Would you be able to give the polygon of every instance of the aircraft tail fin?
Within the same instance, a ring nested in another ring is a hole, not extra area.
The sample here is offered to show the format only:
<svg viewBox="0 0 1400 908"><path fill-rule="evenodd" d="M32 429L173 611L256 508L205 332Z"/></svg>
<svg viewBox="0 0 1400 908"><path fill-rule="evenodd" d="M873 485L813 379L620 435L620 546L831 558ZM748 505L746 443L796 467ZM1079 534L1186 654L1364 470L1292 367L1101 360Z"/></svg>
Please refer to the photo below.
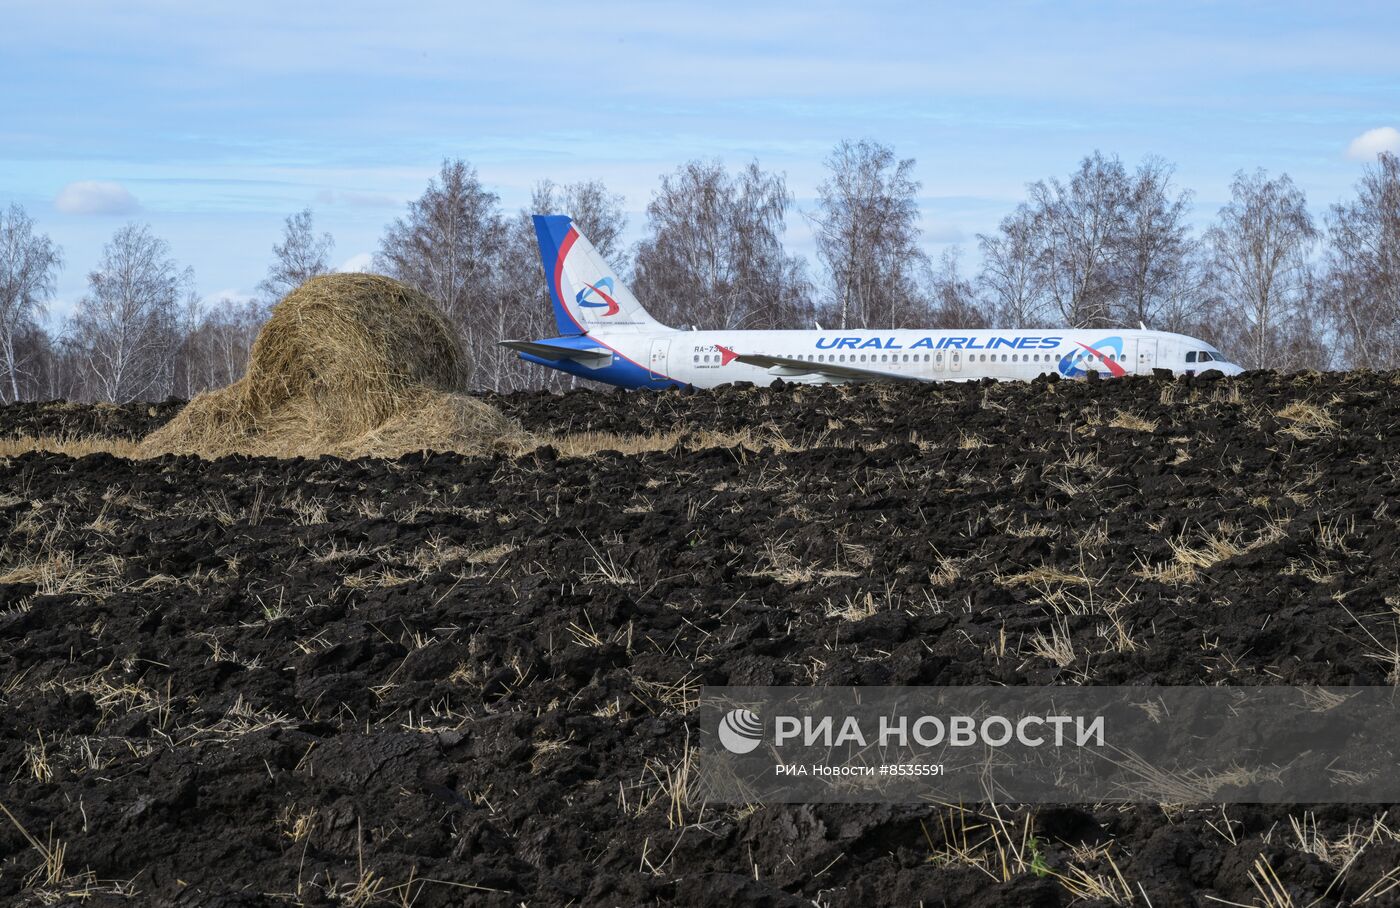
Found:
<svg viewBox="0 0 1400 908"><path fill-rule="evenodd" d="M580 335L596 330L657 330L665 327L651 317L567 216L557 215L534 215L533 220L542 262L558 327L562 335Z"/></svg>

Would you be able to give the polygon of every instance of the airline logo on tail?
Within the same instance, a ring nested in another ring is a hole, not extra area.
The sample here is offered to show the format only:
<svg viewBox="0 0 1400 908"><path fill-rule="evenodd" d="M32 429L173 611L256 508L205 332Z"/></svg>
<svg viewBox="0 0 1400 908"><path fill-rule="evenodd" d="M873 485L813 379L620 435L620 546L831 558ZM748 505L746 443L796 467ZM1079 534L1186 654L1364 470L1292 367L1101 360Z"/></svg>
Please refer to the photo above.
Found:
<svg viewBox="0 0 1400 908"><path fill-rule="evenodd" d="M615 315L620 311L620 307L613 297L614 289L614 279L609 276L601 279L595 284L584 283L584 288L577 293L575 298L578 305L582 307L595 308L604 308L607 310L599 314L601 318ZM592 298L595 293L599 299Z"/></svg>
<svg viewBox="0 0 1400 908"><path fill-rule="evenodd" d="M567 216L557 215L534 215L533 220L542 263L548 284L556 322L562 337L587 334L592 327L605 328L610 332L663 331L668 329L654 320Z"/></svg>

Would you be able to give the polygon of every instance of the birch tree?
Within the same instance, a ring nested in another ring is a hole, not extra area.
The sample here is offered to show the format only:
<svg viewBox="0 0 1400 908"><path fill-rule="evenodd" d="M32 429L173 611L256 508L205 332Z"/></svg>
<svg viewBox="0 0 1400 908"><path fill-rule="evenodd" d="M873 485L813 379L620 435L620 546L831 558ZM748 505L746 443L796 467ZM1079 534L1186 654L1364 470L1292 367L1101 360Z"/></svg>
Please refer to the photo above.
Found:
<svg viewBox="0 0 1400 908"><path fill-rule="evenodd" d="M989 298L991 320L997 327L1014 328L1033 328L1046 326L1041 266L1039 259L1042 249L1035 216L1028 206L1022 202L1012 214L1003 219L996 233L978 235L978 241L984 265L976 281Z"/></svg>
<svg viewBox="0 0 1400 908"><path fill-rule="evenodd" d="M1112 324L1112 304L1117 291L1116 274L1117 256L1125 222L1125 209L1130 189L1126 172L1117 158L1107 158L1098 152L1083 159L1067 183L1055 178L1030 185L1030 205L1040 244L1038 263L1041 283L1061 323L1074 328L1106 327Z"/></svg>
<svg viewBox="0 0 1400 908"><path fill-rule="evenodd" d="M439 174L420 198L410 203L408 213L389 226L374 259L376 269L416 288L432 298L460 334L469 355L472 383L478 381L479 362L489 359L496 341L495 326L477 324L481 310L498 290L496 267L504 237L498 197L483 186L474 168L461 160L444 161Z"/></svg>
<svg viewBox="0 0 1400 908"><path fill-rule="evenodd" d="M264 280L257 286L269 307L311 277L330 272L329 256L334 247L334 240L328 232L317 237L313 229L313 213L309 207L286 218L281 241L273 245L273 261Z"/></svg>
<svg viewBox="0 0 1400 908"><path fill-rule="evenodd" d="M1162 316L1175 313L1177 306L1173 295L1180 289L1180 277L1187 266L1192 247L1187 223L1191 194L1185 191L1176 193L1172 185L1173 167L1162 158L1151 156L1136 169L1122 201L1121 231L1116 241L1117 304L1114 308L1115 321L1130 327L1146 324L1156 328Z"/></svg>
<svg viewBox="0 0 1400 908"><path fill-rule="evenodd" d="M906 327L919 310L918 276L928 261L920 246L919 214L916 196L921 184L913 178L914 159L897 159L892 148L869 140L841 142L825 162L830 175L818 188L818 209L813 217L819 257L830 274L829 310L838 327Z"/></svg>
<svg viewBox="0 0 1400 908"><path fill-rule="evenodd" d="M1307 364L1313 348L1307 311L1311 287L1308 257L1318 235L1307 209L1304 195L1286 174L1271 179L1262 168L1252 173L1238 172L1233 180L1231 201L1220 210L1218 223L1209 229L1205 238L1211 253L1212 282L1217 295L1220 318L1234 323L1236 336L1244 338L1239 348L1241 364L1248 368L1295 368Z"/></svg>
<svg viewBox="0 0 1400 908"><path fill-rule="evenodd" d="M166 242L154 236L146 225L130 224L119 229L105 248L98 268L89 274L87 294L81 299L71 322L72 341L80 352L80 360L90 382L92 396L101 401L114 402L163 398L173 391L173 368L177 342L180 305L193 281L192 270L179 268L171 256Z"/></svg>
<svg viewBox="0 0 1400 908"><path fill-rule="evenodd" d="M1360 368L1389 369L1400 367L1400 157L1386 151L1363 174L1354 200L1332 206L1327 223L1327 271L1324 297L1347 365Z"/></svg>
<svg viewBox="0 0 1400 908"><path fill-rule="evenodd" d="M636 246L633 290L658 320L675 326L694 325L715 328L793 328L811 319L810 299L802 263L786 253L782 241L791 196L781 175L763 171L755 161L735 173L728 172L720 162L691 161L665 177L647 209L647 236Z"/></svg>
<svg viewBox="0 0 1400 908"><path fill-rule="evenodd" d="M43 317L47 300L51 297L62 262L61 250L45 235L36 233L34 222L20 205L14 204L0 214L0 371L0 402L19 401L28 358L27 351L35 348L33 337L42 331L38 321Z"/></svg>

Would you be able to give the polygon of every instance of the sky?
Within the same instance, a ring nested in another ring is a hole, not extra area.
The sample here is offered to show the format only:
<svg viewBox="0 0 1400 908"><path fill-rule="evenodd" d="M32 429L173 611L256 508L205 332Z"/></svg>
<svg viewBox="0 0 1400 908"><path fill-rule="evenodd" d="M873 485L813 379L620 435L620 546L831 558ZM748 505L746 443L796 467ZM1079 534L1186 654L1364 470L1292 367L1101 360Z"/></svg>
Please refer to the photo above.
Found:
<svg viewBox="0 0 1400 908"><path fill-rule="evenodd" d="M1193 220L1204 225L1228 198L1231 176L1241 168L1289 172L1317 214L1348 196L1367 162L1383 149L1400 150L1400 3L924 3L846 2L428 3L100 2L6 0L0 50L0 206L18 202L63 249L65 261L51 318L71 312L113 231L131 220L148 224L195 273L197 293L210 302L253 295L287 215L306 206L335 241L333 264L348 270L366 266L386 225L422 192L445 158L466 158L511 213L526 205L534 183L600 179L626 199L628 240L642 236L647 203L661 175L692 158L718 158L736 167L752 160L784 174L797 202L787 230L790 249L813 258L809 224L826 156L841 139L872 138L917 161L924 244L933 255L955 246L975 265L977 233L990 231L1023 197L1027 182L1067 173L1094 149L1134 164L1150 153L1175 163L1177 184L1194 192Z"/></svg>

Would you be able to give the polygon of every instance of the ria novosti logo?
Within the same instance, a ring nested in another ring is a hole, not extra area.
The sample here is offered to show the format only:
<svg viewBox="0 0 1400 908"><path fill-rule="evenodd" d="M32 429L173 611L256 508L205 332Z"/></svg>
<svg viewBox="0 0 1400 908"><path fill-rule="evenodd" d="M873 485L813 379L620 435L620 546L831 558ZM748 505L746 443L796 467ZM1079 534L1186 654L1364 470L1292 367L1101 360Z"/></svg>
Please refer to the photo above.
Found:
<svg viewBox="0 0 1400 908"><path fill-rule="evenodd" d="M955 748L986 747L1105 747L1106 724L1104 716L1049 714L1012 716L993 714L914 715L882 714L876 720L869 716L827 714L823 715L778 715L773 718L771 744L775 752L786 747L818 747L828 750L834 747L926 748L942 746ZM732 754L745 755L755 751L765 738L765 727L757 712L737 706L723 714L717 729L721 745Z"/></svg>
<svg viewBox="0 0 1400 908"><path fill-rule="evenodd" d="M743 708L734 708L727 712L720 721L718 728L718 734L721 744L730 752L739 755L748 754L757 748L761 742L763 729L761 720L753 711Z"/></svg>

